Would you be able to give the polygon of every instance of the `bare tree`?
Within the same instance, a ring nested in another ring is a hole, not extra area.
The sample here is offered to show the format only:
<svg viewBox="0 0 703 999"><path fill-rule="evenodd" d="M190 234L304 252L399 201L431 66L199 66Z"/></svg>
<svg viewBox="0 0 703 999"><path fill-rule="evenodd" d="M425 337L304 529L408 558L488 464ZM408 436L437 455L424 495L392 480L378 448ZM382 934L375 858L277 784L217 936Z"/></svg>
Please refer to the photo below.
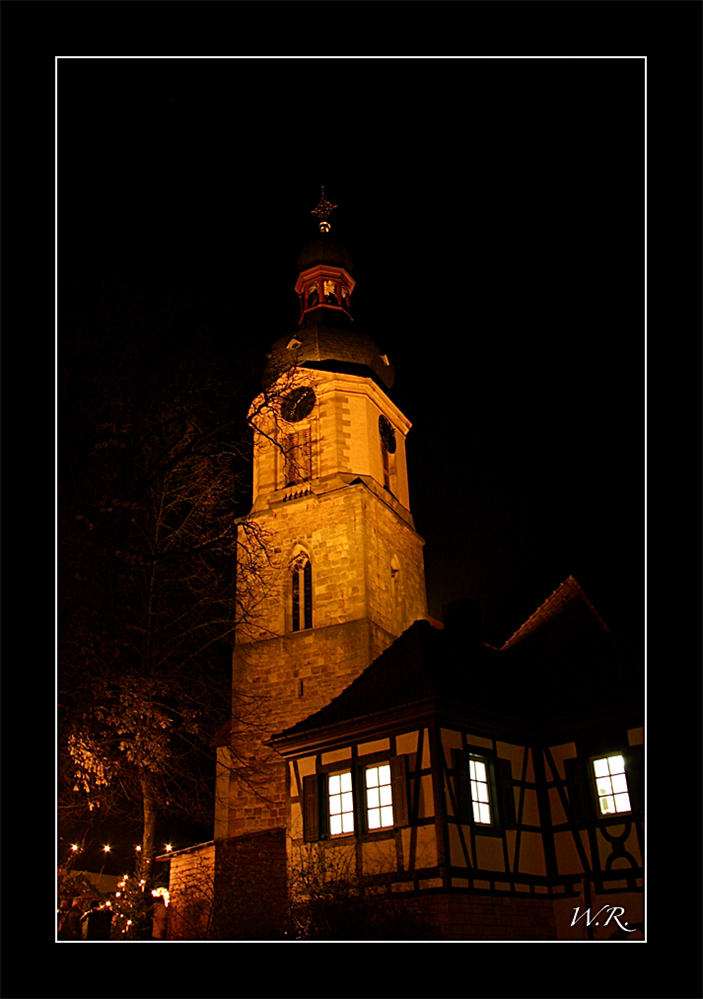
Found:
<svg viewBox="0 0 703 999"><path fill-rule="evenodd" d="M277 394L269 389L258 396L257 411L247 413L247 399L237 395L232 365L213 361L207 352L193 349L145 359L125 347L109 364L103 352L81 365L66 366L74 381L76 366L83 377L78 402L69 392L61 411L59 503L59 813L68 823L88 813L117 813L142 823L142 856L148 866L154 854L157 818L162 814L180 810L192 820L212 822L213 746L216 734L231 718L231 653L235 630L249 612L247 594L259 588L270 555L262 528L240 516L249 488L252 420L269 411L277 418Z"/></svg>
<svg viewBox="0 0 703 999"><path fill-rule="evenodd" d="M432 939L436 933L414 907L414 900L392 891L398 875L391 865L372 876L365 876L359 873L355 846L343 843L333 844L328 842L315 844L289 844L289 906L288 933L293 939L327 940L385 940Z"/></svg>

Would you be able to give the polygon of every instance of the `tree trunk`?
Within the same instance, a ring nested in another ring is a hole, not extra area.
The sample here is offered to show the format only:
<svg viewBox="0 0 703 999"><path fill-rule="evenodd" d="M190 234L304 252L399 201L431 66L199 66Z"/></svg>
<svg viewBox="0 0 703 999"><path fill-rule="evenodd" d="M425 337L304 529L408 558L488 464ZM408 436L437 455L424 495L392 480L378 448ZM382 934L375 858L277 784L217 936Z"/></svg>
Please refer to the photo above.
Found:
<svg viewBox="0 0 703 999"><path fill-rule="evenodd" d="M142 851L143 876L147 881L151 879L153 867L153 861L156 850L156 833L157 811L148 778L143 775L141 780L143 803L143 828Z"/></svg>

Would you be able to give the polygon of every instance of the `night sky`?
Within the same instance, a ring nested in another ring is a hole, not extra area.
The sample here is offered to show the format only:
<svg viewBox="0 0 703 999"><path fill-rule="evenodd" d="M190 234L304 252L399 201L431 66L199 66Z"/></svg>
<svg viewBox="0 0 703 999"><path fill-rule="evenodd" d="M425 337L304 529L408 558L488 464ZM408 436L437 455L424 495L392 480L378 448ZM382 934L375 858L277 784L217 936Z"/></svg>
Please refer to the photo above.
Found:
<svg viewBox="0 0 703 999"><path fill-rule="evenodd" d="M408 440L411 507L424 547L430 615L442 619L442 605L465 596L480 602L486 641L501 645L568 575L574 574L609 626L640 639L644 615L644 67L642 59L272 59L58 60L58 204L59 314L75 307L108 309L122 297L183 292L198 323L251 368L252 393L272 340L297 327L296 258L302 244L316 235L315 207L322 187L333 204L332 235L346 244L354 257L352 315L396 365L393 398L413 424Z"/></svg>

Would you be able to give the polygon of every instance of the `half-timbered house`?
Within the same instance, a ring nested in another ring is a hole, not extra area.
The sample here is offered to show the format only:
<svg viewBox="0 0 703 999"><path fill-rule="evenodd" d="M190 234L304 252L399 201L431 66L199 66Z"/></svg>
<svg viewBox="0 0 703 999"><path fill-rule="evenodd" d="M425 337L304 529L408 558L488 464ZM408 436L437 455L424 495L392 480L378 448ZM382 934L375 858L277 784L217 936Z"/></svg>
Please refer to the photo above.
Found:
<svg viewBox="0 0 703 999"><path fill-rule="evenodd" d="M329 705L270 740L288 764L289 883L303 911L312 869L381 905L384 896L399 900L437 937L464 939L551 939L641 935L643 918L642 712L635 665L599 617L575 579L569 577L500 650L482 643L475 605L461 604L447 609L444 631L418 620Z"/></svg>

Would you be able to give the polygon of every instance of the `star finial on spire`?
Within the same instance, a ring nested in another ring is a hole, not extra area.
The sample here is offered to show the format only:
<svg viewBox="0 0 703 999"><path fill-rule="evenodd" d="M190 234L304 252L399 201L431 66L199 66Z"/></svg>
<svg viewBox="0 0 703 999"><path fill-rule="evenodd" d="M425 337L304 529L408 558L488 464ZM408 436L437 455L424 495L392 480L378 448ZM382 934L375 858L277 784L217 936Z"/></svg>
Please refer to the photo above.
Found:
<svg viewBox="0 0 703 999"><path fill-rule="evenodd" d="M327 219L333 209L337 207L326 200L324 192L324 186L322 186L322 191L321 198L317 206L311 212L311 214L317 214L319 221L319 228L322 233L326 233L330 231L331 226Z"/></svg>

